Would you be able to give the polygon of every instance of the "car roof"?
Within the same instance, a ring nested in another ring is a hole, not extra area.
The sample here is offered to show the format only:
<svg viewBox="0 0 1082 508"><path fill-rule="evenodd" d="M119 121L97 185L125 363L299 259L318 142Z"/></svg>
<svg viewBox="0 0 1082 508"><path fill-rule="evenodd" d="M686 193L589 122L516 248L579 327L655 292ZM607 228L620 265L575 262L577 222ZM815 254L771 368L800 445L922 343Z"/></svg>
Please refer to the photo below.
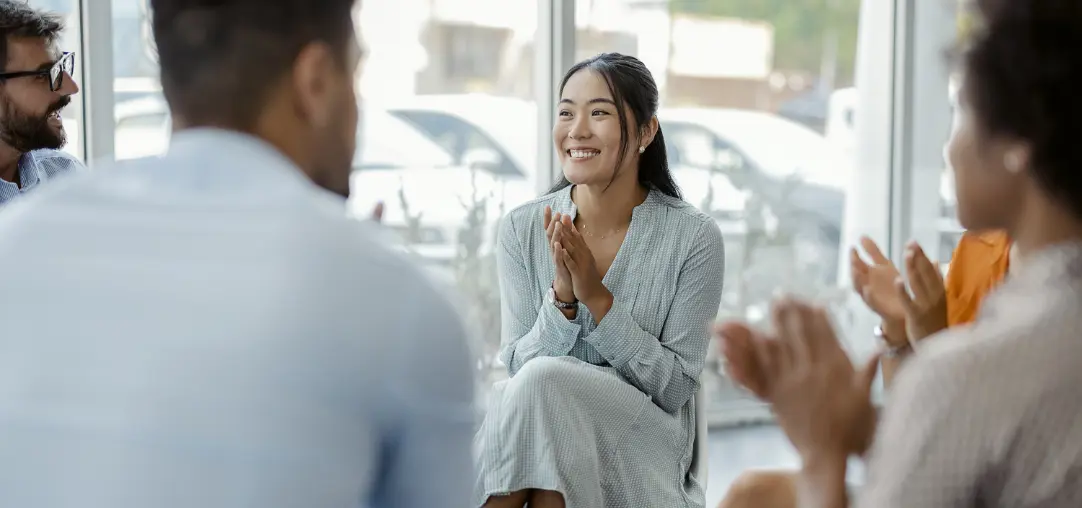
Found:
<svg viewBox="0 0 1082 508"><path fill-rule="evenodd" d="M357 152L354 158L354 169L363 170L420 167L448 167L454 165L454 158L445 150L409 124L380 109L365 105L362 109L357 137Z"/></svg>
<svg viewBox="0 0 1082 508"><path fill-rule="evenodd" d="M666 123L679 122L701 126L724 139L762 166L764 171L780 177L798 169L806 180L843 189L848 185L849 174L846 162L841 153L825 136L803 125L773 114L759 111L717 108L667 108L659 111L658 117L663 129Z"/></svg>
<svg viewBox="0 0 1082 508"><path fill-rule="evenodd" d="M506 151L523 170L528 172L534 168L537 150L537 109L534 102L512 97L483 94L431 94L381 101L381 106L390 111L400 110L411 111L431 111L454 115L474 125Z"/></svg>

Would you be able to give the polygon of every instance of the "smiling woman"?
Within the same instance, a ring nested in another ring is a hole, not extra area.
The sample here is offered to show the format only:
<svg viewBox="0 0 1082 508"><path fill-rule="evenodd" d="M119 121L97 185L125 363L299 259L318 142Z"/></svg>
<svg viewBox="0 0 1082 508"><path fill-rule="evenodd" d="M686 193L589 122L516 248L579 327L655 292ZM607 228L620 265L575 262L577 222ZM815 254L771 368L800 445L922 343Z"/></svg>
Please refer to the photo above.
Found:
<svg viewBox="0 0 1082 508"><path fill-rule="evenodd" d="M489 507L624 506L701 506L705 497L699 478L690 473L695 450L696 393L705 361L708 340L706 330L718 311L725 266L721 232L714 220L682 200L668 169L664 144L656 117L658 94L651 74L637 58L609 53L573 66L561 83L553 140L564 174L552 193L514 209L501 223L498 252L504 335L500 355L511 379L495 383L481 432L477 502Z"/></svg>
<svg viewBox="0 0 1082 508"><path fill-rule="evenodd" d="M564 175L553 190L557 190L572 184L596 183L607 177L610 183L616 180L631 150L637 150L643 163L638 172L638 181L647 187L653 187L667 195L680 198L680 192L669 171L664 138L656 116L658 91L651 78L648 82L636 86L627 81L651 74L638 59L608 52L578 63L568 71L560 85L561 94L559 111L554 134L555 147L564 163ZM597 138L587 142L578 140L580 124L572 123L577 112L594 119L599 130ZM630 123L628 108L633 114ZM627 108L616 106L627 103Z"/></svg>

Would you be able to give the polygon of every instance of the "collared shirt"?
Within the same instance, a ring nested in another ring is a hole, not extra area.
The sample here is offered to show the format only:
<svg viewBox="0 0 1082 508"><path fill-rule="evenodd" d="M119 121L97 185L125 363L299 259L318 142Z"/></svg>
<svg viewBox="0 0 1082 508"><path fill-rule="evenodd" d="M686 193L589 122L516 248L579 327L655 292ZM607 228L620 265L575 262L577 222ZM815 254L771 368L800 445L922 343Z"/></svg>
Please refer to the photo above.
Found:
<svg viewBox="0 0 1082 508"><path fill-rule="evenodd" d="M466 506L474 478L470 449L476 423L470 362L462 327L448 302L406 261L375 241L367 226L347 217L343 200L317 188L274 148L254 138L222 130L179 132L165 157L130 161L68 178L11 204L0 217L0 265L5 266L0 311L0 506L145 508L234 507L286 508Z"/></svg>
<svg viewBox="0 0 1082 508"><path fill-rule="evenodd" d="M946 279L946 289L948 320L949 327L971 322L976 318L984 298L1001 283L1009 270L1011 242L1006 233L1001 231L983 232L967 232L962 236L952 256L949 270Z"/></svg>
<svg viewBox="0 0 1082 508"><path fill-rule="evenodd" d="M856 505L869 508L1011 507L1020 508L1082 507L1082 398L1079 394L1082 378L1082 244L1066 244L1038 251L1014 268L1004 284L986 299L974 324L953 327L930 339L896 377L871 456L867 483Z"/></svg>
<svg viewBox="0 0 1082 508"><path fill-rule="evenodd" d="M11 182L0 180L0 207L23 194L33 190L47 181L68 173L84 170L84 165L78 160L65 152L58 150L42 149L25 153L18 161L18 174L21 185Z"/></svg>

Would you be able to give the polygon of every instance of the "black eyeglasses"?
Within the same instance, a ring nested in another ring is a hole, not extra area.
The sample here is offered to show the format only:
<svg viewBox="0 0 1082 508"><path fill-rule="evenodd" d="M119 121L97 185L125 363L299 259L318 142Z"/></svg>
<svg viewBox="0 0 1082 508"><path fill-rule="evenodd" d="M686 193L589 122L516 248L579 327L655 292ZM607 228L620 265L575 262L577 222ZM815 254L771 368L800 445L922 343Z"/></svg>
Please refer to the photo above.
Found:
<svg viewBox="0 0 1082 508"><path fill-rule="evenodd" d="M0 80L4 80L21 77L36 76L49 77L50 91L58 91L62 86L65 73L70 77L74 70L74 52L65 52L57 61L46 68L30 71L21 71L5 73L0 73Z"/></svg>

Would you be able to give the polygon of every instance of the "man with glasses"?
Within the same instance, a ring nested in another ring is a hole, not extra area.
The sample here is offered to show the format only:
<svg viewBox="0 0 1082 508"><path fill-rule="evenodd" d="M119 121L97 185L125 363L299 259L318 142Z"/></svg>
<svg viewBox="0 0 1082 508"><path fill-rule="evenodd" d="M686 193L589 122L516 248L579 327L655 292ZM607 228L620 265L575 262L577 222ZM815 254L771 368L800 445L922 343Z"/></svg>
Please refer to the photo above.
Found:
<svg viewBox="0 0 1082 508"><path fill-rule="evenodd" d="M19 0L0 0L0 111L0 206L48 180L83 167L80 161L59 150L66 144L66 135L59 112L71 102L71 96L80 90L72 78L75 54L59 52L56 44L63 27L59 19L54 15L36 10Z"/></svg>

